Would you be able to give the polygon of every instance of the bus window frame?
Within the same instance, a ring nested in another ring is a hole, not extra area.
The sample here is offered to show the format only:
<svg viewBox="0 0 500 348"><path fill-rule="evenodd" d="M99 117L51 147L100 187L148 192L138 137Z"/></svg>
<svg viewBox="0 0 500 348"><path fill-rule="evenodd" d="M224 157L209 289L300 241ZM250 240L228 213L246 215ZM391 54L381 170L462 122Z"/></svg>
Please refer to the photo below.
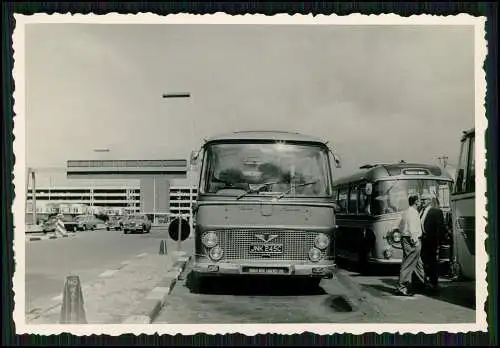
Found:
<svg viewBox="0 0 500 348"><path fill-rule="evenodd" d="M371 205L369 204L370 200L370 196L365 194L365 190L367 182L363 181L358 184L358 194L357 201L358 215L368 215L370 214L368 209L367 208ZM361 210L360 211L361 194L365 197L363 209Z"/></svg>
<svg viewBox="0 0 500 348"><path fill-rule="evenodd" d="M358 194L359 196L358 183L356 182L349 184L348 196L347 203L347 213L350 215L358 215ZM352 193L354 190L355 192L355 196L354 201L355 211L351 211L351 205L352 199L351 201Z"/></svg>
<svg viewBox="0 0 500 348"><path fill-rule="evenodd" d="M470 152L470 136L462 141L457 169L456 181L453 190L453 194L464 194L469 192L466 188L468 173L469 162Z"/></svg>
<svg viewBox="0 0 500 348"><path fill-rule="evenodd" d="M339 210L339 214L348 214L348 206L349 190L349 186L347 185L343 185L339 187L338 186L337 204L338 202ZM343 207L340 203L340 198L341 194L345 189L346 197L346 202L345 209L343 209Z"/></svg>
<svg viewBox="0 0 500 348"><path fill-rule="evenodd" d="M475 138L476 137L472 136L467 139L468 144L467 147L468 150L467 155L467 167L464 186L465 186L465 193L475 192ZM472 167L472 163L474 163L474 167Z"/></svg>

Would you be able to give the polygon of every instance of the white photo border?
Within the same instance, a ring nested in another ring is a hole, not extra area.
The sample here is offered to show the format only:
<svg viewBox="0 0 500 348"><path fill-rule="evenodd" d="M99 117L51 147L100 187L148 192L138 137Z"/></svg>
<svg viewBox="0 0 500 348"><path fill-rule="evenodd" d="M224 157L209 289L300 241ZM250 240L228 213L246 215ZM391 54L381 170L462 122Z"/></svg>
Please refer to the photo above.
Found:
<svg viewBox="0 0 500 348"><path fill-rule="evenodd" d="M104 15L84 14L53 14L39 13L31 15L14 14L15 24L13 35L14 64L13 75L15 84L14 97L14 141L13 146L15 158L14 172L15 196L12 209L14 220L14 237L13 250L16 265L13 280L15 306L13 314L17 334L28 334L51 335L63 333L70 333L76 336L105 334L115 336L123 334L176 334L191 335L199 333L212 334L241 333L249 336L268 333L289 334L313 333L321 335L340 333L362 334L371 332L380 334L387 333L422 333L431 334L440 332L459 333L488 331L484 307L487 296L486 267L489 258L485 250L487 213L485 166L486 160L485 134L487 127L485 103L486 89L486 75L483 68L487 53L487 42L485 38L485 29L486 17L476 17L466 14L445 16L429 15L414 15L405 17L393 14L375 15L352 14L344 16L330 15L299 15L278 14L273 16L259 15L230 15L220 12L206 15L178 14L163 16L150 13L126 14L113 13ZM476 214L481 217L476 219L476 272L476 322L469 324L402 324L390 323L368 324L320 324L216 324L210 325L186 324L178 325L168 324L128 325L124 324L108 325L33 325L25 323L25 226L24 222L26 189L26 150L25 61L25 26L32 23L51 23L148 24L180 24L187 25L206 24L327 25L467 25L475 27L475 129L478 134L476 152L476 189L480 194L476 195Z"/></svg>

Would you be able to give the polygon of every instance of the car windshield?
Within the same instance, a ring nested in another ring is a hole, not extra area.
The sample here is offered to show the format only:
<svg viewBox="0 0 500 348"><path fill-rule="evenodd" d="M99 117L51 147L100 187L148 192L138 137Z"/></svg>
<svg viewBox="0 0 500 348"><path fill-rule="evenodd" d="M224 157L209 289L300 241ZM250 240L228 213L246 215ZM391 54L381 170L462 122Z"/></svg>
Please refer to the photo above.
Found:
<svg viewBox="0 0 500 348"><path fill-rule="evenodd" d="M449 209L450 199L450 193L451 183L443 180L417 179L405 179L399 180L378 181L373 187L371 212L375 215L405 211L408 207L408 195L415 195L430 194L437 198L437 202L442 210Z"/></svg>
<svg viewBox="0 0 500 348"><path fill-rule="evenodd" d="M62 217L62 220L66 222L74 222L75 220L76 219L71 216L66 215Z"/></svg>
<svg viewBox="0 0 500 348"><path fill-rule="evenodd" d="M129 219L138 220L142 220L143 218L143 216L139 215L132 215L134 216L130 216Z"/></svg>
<svg viewBox="0 0 500 348"><path fill-rule="evenodd" d="M306 197L311 196L315 197L329 195L329 187L328 182L329 178L328 153L326 148L315 145L281 144L273 142L274 143L245 143L215 144L208 147L205 159L204 189L206 193L237 196L274 193L289 197Z"/></svg>

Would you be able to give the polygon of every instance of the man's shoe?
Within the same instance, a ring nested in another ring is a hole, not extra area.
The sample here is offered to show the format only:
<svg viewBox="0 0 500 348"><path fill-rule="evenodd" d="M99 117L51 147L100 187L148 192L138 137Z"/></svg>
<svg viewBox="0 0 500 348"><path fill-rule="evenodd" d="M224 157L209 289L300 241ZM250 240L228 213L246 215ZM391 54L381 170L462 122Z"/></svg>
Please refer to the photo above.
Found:
<svg viewBox="0 0 500 348"><path fill-rule="evenodd" d="M405 289L397 289L396 291L396 295L401 296L412 297L414 294Z"/></svg>

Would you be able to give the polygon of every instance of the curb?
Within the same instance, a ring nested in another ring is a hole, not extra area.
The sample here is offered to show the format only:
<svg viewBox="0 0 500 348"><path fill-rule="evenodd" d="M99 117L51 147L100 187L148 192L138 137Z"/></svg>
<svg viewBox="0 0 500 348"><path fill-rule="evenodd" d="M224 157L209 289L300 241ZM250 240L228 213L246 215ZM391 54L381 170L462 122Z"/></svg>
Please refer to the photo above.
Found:
<svg viewBox="0 0 500 348"><path fill-rule="evenodd" d="M166 275L141 302L128 318L123 321L124 324L150 324L157 316L164 305L168 296L170 295L176 283L180 278L191 258L183 254L179 253L173 267L168 271Z"/></svg>
<svg viewBox="0 0 500 348"><path fill-rule="evenodd" d="M384 316L383 310L375 303L374 298L371 294L362 290L359 284L350 279L349 275L348 275L341 270L337 270L335 273L334 278L337 281L347 290L352 294L351 298L354 297L356 301L348 300L349 304L358 311L364 312L370 315L378 320L382 320Z"/></svg>
<svg viewBox="0 0 500 348"><path fill-rule="evenodd" d="M64 238L71 236L73 237L77 235L74 233L69 233L66 235L62 235L64 236L59 237L55 235L49 235L37 236L33 236L29 237L28 241L33 241L50 240L57 239L65 237Z"/></svg>

